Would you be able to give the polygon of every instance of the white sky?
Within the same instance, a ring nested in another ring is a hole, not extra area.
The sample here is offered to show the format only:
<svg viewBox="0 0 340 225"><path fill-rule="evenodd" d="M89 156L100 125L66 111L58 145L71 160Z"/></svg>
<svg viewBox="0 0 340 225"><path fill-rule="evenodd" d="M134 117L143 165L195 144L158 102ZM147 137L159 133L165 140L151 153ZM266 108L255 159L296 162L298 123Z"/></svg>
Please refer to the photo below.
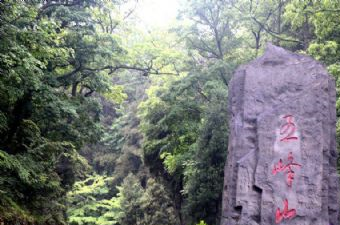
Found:
<svg viewBox="0 0 340 225"><path fill-rule="evenodd" d="M141 21L141 25L144 26L149 29L151 28L160 27L165 27L175 20L180 6L180 0L139 0L136 10L136 14L137 16Z"/></svg>

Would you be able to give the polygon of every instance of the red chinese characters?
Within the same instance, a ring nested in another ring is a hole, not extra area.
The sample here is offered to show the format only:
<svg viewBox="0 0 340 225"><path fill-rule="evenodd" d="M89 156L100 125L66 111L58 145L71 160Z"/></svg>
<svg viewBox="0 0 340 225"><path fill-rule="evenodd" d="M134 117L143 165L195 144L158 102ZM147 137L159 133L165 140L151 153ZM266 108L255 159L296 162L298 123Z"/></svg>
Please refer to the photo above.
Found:
<svg viewBox="0 0 340 225"><path fill-rule="evenodd" d="M275 175L280 172L285 172L287 173L286 180L288 187L292 187L292 185L295 175L294 168L299 168L302 166L294 161L294 158L292 153L291 151L288 155L288 163L286 164L284 164L282 159L279 160L279 161L274 167L272 171L272 174Z"/></svg>
<svg viewBox="0 0 340 225"><path fill-rule="evenodd" d="M282 211L281 212L280 208L277 208L275 216L275 220L276 224L280 223L283 219L290 219L296 216L296 210L294 209L289 209L288 206L288 201L286 198L284 201L284 207Z"/></svg>
<svg viewBox="0 0 340 225"><path fill-rule="evenodd" d="M294 122L293 121L293 116L291 115L286 115L282 118L285 119L286 119L286 123L280 127L280 135L284 136L279 140L285 142L292 140L296 140L299 138L295 136L294 137L294 133L296 129L296 126Z"/></svg>
<svg viewBox="0 0 340 225"><path fill-rule="evenodd" d="M294 161L293 153L289 151L286 163L281 158L277 164L274 164L274 168L272 170L272 174L275 175L280 172L285 173L287 186L290 188L292 187L295 176L295 171L293 170L299 169L303 166ZM297 127L294 121L294 116L289 114L282 117L286 122L280 127L280 137L279 142L287 142L299 140L296 134ZM286 219L291 219L295 217L297 213L296 209L289 209L288 205L288 201L287 197L284 201L284 206L282 212L280 208L277 208L275 214L275 220L276 224L280 223ZM294 199L294 194L292 192L289 196ZM288 190L291 192L293 189Z"/></svg>

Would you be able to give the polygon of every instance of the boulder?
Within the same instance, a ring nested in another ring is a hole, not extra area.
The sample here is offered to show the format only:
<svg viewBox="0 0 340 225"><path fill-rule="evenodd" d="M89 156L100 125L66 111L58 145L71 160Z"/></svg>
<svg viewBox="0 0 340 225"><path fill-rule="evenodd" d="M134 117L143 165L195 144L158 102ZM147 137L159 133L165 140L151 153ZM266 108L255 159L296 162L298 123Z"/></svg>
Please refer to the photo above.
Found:
<svg viewBox="0 0 340 225"><path fill-rule="evenodd" d="M335 83L322 64L307 56L293 53L276 46L268 44L264 55L247 64L238 68L231 79L229 93L229 122L230 129L228 153L225 169L225 176L221 225L272 225L276 224L293 225L339 225L339 178L337 172L336 125L336 111L335 106L336 96Z"/></svg>

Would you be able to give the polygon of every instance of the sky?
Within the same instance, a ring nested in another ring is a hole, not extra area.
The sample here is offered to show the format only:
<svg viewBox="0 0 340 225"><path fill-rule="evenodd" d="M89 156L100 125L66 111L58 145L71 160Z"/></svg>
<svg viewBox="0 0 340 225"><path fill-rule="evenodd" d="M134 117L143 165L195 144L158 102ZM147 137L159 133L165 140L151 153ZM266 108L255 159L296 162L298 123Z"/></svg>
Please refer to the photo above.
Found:
<svg viewBox="0 0 340 225"><path fill-rule="evenodd" d="M180 6L180 0L139 0L136 10L136 14L139 19L140 19L141 25L146 26L148 29L156 27L165 27L175 20Z"/></svg>

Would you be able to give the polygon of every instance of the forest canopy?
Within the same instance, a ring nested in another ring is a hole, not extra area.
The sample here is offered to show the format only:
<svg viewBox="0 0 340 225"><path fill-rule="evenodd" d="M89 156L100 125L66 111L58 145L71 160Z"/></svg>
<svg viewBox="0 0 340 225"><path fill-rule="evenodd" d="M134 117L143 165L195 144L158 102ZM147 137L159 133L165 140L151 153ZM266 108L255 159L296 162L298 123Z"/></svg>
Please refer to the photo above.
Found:
<svg viewBox="0 0 340 225"><path fill-rule="evenodd" d="M142 27L137 8L144 0L0 0L0 224L45 225L50 224L101 225L168 225L216 225L220 222L224 165L227 157L228 137L228 123L227 102L229 81L234 70L239 66L261 55L268 41L291 51L309 55L325 64L336 81L338 92L340 87L340 2L329 0L197 0L181 1L175 20L163 26ZM337 98L337 116L340 117L340 102ZM339 137L340 127L338 122L337 133Z"/></svg>

